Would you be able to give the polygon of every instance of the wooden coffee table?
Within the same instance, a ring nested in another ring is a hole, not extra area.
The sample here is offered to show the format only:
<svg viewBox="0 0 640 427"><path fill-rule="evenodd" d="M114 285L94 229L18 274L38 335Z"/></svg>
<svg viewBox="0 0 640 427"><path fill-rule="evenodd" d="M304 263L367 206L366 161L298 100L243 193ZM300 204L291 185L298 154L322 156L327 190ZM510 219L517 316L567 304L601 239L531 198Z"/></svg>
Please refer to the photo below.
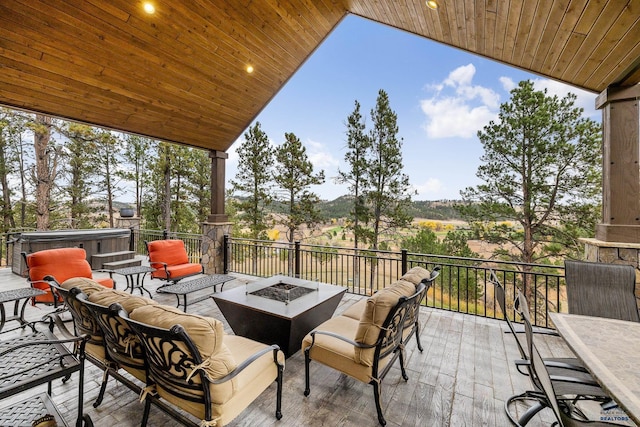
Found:
<svg viewBox="0 0 640 427"><path fill-rule="evenodd" d="M236 335L244 336L266 344L278 344L287 358L300 350L303 337L314 328L332 316L347 288L328 284L298 279L286 276L273 276L238 287L212 295L214 300ZM286 301L275 300L250 293L280 283L290 284L314 289L313 291L297 298Z"/></svg>

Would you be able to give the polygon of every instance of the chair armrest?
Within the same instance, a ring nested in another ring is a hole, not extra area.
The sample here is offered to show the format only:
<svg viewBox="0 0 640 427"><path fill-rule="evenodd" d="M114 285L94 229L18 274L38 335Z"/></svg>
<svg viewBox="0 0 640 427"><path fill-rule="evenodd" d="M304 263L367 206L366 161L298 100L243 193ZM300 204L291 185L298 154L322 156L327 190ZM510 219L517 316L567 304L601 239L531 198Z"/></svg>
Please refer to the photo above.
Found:
<svg viewBox="0 0 640 427"><path fill-rule="evenodd" d="M49 313L43 318L50 318L55 326L57 326L60 333L65 339L74 339L79 337L73 333L69 331L64 322L58 313ZM52 328L50 326L50 331Z"/></svg>
<svg viewBox="0 0 640 427"><path fill-rule="evenodd" d="M42 280L36 281L31 283L44 283L48 284L52 295L53 295L53 302L54 308L57 308L59 304L58 299L62 299L60 295L56 289L56 286L60 288L60 284L52 275L45 275Z"/></svg>
<svg viewBox="0 0 640 427"><path fill-rule="evenodd" d="M559 368L579 372L583 372L585 373L589 371L585 367L578 365L568 363L555 360L543 360L545 365L549 368ZM520 367L525 366L530 366L530 360L518 359L514 361L518 369L518 371L526 375L528 374L520 370Z"/></svg>
<svg viewBox="0 0 640 427"><path fill-rule="evenodd" d="M265 354L269 352L274 352L274 362L279 366L284 366L279 363L277 355L280 349L278 345L271 345L255 353L246 359L237 366L234 370L223 377L216 379L208 379L213 384L219 384L223 383L232 379L238 375L255 361L261 357Z"/></svg>
<svg viewBox="0 0 640 427"><path fill-rule="evenodd" d="M549 375L552 381L569 383L573 384L586 385L596 387L600 387L600 384L595 381L572 377L567 376Z"/></svg>
<svg viewBox="0 0 640 427"><path fill-rule="evenodd" d="M318 334L329 336L343 341L348 343L354 346L354 347L367 349L376 347L377 343L370 345L365 344L357 342L342 336L338 334L326 331L317 330L310 333L312 337L312 343L310 347L314 345L315 339L315 335Z"/></svg>

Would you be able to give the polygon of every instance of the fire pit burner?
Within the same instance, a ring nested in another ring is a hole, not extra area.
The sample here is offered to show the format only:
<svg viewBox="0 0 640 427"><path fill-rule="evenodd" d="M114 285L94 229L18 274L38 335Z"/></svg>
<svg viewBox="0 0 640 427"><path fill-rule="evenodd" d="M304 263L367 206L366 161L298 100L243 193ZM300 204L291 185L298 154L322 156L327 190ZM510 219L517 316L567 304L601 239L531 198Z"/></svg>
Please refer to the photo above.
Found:
<svg viewBox="0 0 640 427"><path fill-rule="evenodd" d="M287 304L291 301L303 296L315 290L315 289L280 282L248 293L250 294L277 301L284 302Z"/></svg>

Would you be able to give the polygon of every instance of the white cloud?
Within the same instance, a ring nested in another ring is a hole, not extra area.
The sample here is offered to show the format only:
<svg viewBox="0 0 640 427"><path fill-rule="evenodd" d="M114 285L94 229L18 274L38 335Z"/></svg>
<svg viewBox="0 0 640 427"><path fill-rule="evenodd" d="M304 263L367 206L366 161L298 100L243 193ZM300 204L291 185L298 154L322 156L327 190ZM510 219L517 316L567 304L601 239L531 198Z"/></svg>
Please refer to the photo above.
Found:
<svg viewBox="0 0 640 427"><path fill-rule="evenodd" d="M428 196L438 195L444 188L443 183L439 179L435 178L429 178L421 184L414 186L414 189L417 191L418 195L423 197Z"/></svg>
<svg viewBox="0 0 640 427"><path fill-rule="evenodd" d="M314 171L318 172L323 169L335 170L339 164L339 160L331 155L329 148L325 144L310 140L304 145L306 146L309 159L314 166Z"/></svg>
<svg viewBox="0 0 640 427"><path fill-rule="evenodd" d="M500 83L501 83L504 90L508 92L509 92L517 86L517 85L512 78L504 76L503 76L499 78Z"/></svg>
<svg viewBox="0 0 640 427"><path fill-rule="evenodd" d="M425 126L428 136L432 138L443 138L454 137L471 138L475 136L478 130L496 118L496 113L490 109L485 105L474 107L466 103L465 99L449 97L450 98L429 99L421 101L421 105L422 111L428 116L428 121Z"/></svg>
<svg viewBox="0 0 640 427"><path fill-rule="evenodd" d="M427 117L427 122L424 126L428 136L432 138L447 138L454 137L471 138L475 136L478 130L497 117L497 108L499 107L500 97L493 89L472 84L476 71L474 64L468 64L451 71L446 79L441 84L437 83L429 86L434 89L440 89L430 98L420 101L421 109ZM454 95L447 95L441 94L449 88L454 89Z"/></svg>
<svg viewBox="0 0 640 427"><path fill-rule="evenodd" d="M459 67L451 72L448 77L444 80L444 84L452 87L469 86L475 74L476 70L472 63L467 65Z"/></svg>

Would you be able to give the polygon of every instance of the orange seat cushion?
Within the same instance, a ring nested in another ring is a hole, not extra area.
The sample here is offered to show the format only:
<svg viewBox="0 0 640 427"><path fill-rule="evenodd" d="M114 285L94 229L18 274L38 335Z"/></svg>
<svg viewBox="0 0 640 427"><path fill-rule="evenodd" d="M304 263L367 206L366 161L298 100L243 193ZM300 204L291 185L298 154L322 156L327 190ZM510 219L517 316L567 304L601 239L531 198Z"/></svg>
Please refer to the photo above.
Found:
<svg viewBox="0 0 640 427"><path fill-rule="evenodd" d="M159 240L152 241L147 244L149 255L150 267L157 269L150 275L154 278L169 279L174 279L203 272L201 264L190 263L183 240Z"/></svg>
<svg viewBox="0 0 640 427"><path fill-rule="evenodd" d="M29 278L34 288L41 289L48 293L35 298L35 302L53 303L53 298L48 283L42 281L45 276L51 276L60 284L71 278L78 277L93 278L92 271L90 265L86 259L86 251L81 248L59 248L40 251L27 255L27 262ZM96 280L106 288L113 288L113 280L108 278Z"/></svg>

